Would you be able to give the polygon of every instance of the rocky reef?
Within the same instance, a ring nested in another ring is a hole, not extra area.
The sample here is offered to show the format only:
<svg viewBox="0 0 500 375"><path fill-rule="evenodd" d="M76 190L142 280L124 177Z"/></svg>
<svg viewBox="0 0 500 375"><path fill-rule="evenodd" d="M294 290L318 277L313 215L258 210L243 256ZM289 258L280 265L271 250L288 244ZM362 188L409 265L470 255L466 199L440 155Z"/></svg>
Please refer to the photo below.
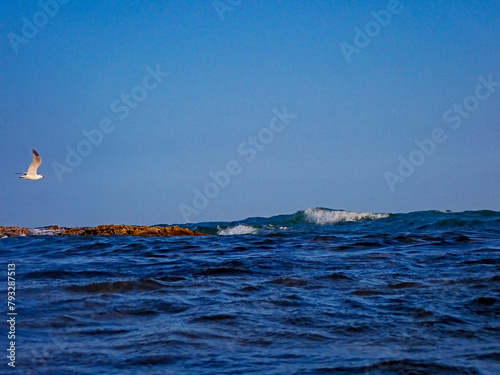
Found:
<svg viewBox="0 0 500 375"><path fill-rule="evenodd" d="M0 238L5 237L27 236L36 235L44 235L65 236L69 235L88 236L98 236L121 235L149 237L176 236L200 236L205 234L189 229L176 226L165 227L153 226L152 227L146 226L114 225L101 225L96 227L86 228L69 228L56 226L33 229L14 227L6 227L0 226Z"/></svg>
<svg viewBox="0 0 500 375"><path fill-rule="evenodd" d="M10 237L23 236L30 235L31 233L30 229L18 227L8 227L0 226L0 238L3 237Z"/></svg>

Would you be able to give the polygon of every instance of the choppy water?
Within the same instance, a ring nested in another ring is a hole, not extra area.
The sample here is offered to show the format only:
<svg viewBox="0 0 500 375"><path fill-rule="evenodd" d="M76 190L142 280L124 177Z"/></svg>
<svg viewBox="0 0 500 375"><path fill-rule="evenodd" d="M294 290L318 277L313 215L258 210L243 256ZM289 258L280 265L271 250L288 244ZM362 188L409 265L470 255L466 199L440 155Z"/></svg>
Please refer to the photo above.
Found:
<svg viewBox="0 0 500 375"><path fill-rule="evenodd" d="M15 263L17 283L16 369L10 372L5 357L0 364L0 373L38 374L417 374L500 374L500 213L489 211L456 213L431 211L406 214L363 214L323 209L310 209L295 214L266 218L255 218L233 223L203 223L191 226L213 235L202 237L139 238L135 237L68 237L38 236L0 239L0 254L3 272L7 273L7 263ZM5 318L1 343L8 349Z"/></svg>

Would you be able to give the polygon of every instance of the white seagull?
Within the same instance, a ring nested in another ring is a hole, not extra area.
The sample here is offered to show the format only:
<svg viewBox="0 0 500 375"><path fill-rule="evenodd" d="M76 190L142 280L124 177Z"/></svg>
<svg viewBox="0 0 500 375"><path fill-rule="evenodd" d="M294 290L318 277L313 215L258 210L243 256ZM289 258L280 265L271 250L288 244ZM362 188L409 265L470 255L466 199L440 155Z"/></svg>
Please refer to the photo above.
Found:
<svg viewBox="0 0 500 375"><path fill-rule="evenodd" d="M44 178L44 176L37 174L37 170L40 165L41 165L42 161L40 156L35 149L32 150L33 154L33 160L29 167L27 172L23 173L16 173L19 174L23 174L23 176L18 177L21 178L31 180L37 180L43 178Z"/></svg>

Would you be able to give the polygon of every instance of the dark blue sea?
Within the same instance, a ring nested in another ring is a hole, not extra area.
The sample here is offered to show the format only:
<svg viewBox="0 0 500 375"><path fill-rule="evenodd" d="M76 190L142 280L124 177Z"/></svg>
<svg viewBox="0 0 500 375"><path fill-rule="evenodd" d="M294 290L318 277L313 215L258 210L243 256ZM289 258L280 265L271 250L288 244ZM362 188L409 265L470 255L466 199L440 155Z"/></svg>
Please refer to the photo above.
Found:
<svg viewBox="0 0 500 375"><path fill-rule="evenodd" d="M317 208L269 218L251 218L237 222L200 223L187 225L209 236L148 238L123 236L68 237L54 236L42 230L35 236L0 239L0 253L4 284L0 374L336 374L500 374L500 213L486 210L465 212L431 211L400 214L373 214ZM16 293L15 370L8 365L7 281L8 264L15 264Z"/></svg>

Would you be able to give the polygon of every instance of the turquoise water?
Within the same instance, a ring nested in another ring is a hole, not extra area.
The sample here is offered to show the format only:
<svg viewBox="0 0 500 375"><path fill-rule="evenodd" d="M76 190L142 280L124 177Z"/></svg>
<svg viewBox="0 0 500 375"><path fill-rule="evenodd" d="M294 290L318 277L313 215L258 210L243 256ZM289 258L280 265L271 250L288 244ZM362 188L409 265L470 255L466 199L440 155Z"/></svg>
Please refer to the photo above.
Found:
<svg viewBox="0 0 500 375"><path fill-rule="evenodd" d="M7 276L7 264L16 264L16 369L11 372L4 357L1 373L36 374L424 374L500 374L500 212L480 211L459 213L431 211L402 214L371 214L317 208L269 218L254 218L232 223L203 223L188 225L211 235L202 237L139 238L135 237L61 237L46 235L0 239L2 268ZM8 323L3 319L2 345L8 349Z"/></svg>

